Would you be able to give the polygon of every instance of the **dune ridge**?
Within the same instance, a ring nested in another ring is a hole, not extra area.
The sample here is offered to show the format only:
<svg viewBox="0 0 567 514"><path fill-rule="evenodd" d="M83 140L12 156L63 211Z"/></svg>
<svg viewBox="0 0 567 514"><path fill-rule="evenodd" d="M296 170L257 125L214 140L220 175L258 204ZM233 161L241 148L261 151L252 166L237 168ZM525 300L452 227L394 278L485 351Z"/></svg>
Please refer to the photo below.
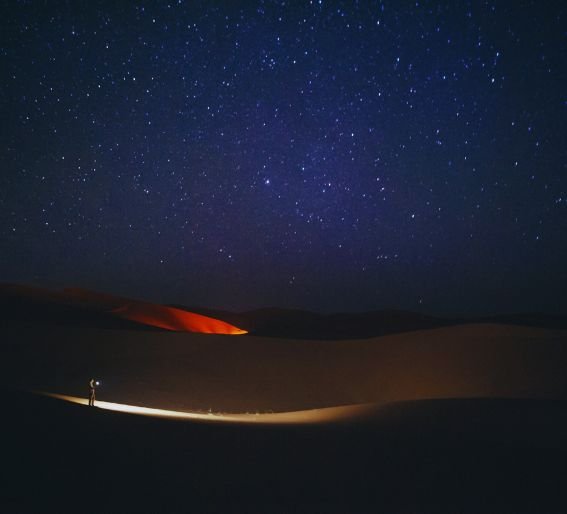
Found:
<svg viewBox="0 0 567 514"><path fill-rule="evenodd" d="M66 327L15 329L6 332L5 344L11 357L0 362L0 377L17 387L64 392L78 396L86 395L86 385L91 375L101 379L100 399L120 403L184 411L207 410L233 412L260 411L292 411L341 405L455 397L462 398L567 398L567 331L488 324L475 324L411 332L368 339L332 341L296 340L241 336L236 340L222 336L186 333L118 330L89 330Z"/></svg>
<svg viewBox="0 0 567 514"><path fill-rule="evenodd" d="M67 288L62 291L52 291L33 287L14 285L2 285L0 289L3 311L7 313L5 320L14 316L29 324L41 323L56 324L79 324L109 328L121 328L116 322L125 322L122 328L147 327L172 331L211 334L236 335L246 334L247 331L229 323L209 316L158 304L76 288Z"/></svg>
<svg viewBox="0 0 567 514"><path fill-rule="evenodd" d="M294 411L278 412L237 413L209 412L190 412L139 406L96 400L96 408L152 417L206 422L211 423L227 423L225 422L256 424L313 424L335 422L352 419L362 415L368 416L378 410L382 406L374 403L357 405L355 404ZM81 397L43 391L35 391L36 394L81 405L88 405L88 399Z"/></svg>

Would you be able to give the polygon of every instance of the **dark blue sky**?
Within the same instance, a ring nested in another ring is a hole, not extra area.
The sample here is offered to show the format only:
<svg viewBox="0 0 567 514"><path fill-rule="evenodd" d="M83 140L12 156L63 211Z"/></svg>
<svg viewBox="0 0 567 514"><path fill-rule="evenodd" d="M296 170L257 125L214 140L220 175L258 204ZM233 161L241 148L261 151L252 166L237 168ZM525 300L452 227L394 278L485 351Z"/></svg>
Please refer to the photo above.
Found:
<svg viewBox="0 0 567 514"><path fill-rule="evenodd" d="M5 2L1 8L0 44L2 131L0 190L0 280L52 286L76 285L155 300L236 309L273 305L321 310L361 310L388 307L439 313L484 313L532 310L567 313L567 143L566 9L564 2L338 2L324 1L208 2Z"/></svg>

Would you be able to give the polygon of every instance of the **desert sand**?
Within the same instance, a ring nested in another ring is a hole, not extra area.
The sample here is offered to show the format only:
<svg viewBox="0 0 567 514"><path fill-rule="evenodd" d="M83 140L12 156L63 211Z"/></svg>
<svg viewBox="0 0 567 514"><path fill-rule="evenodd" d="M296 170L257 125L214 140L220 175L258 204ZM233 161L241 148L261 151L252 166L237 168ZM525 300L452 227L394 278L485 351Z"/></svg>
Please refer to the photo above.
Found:
<svg viewBox="0 0 567 514"><path fill-rule="evenodd" d="M278 412L358 404L442 398L561 398L567 390L567 348L565 331L512 326L475 324L412 332L362 340L328 341L303 341L243 336L239 337L167 332L86 329L65 327L15 328L6 330L3 344L11 358L2 360L2 375L7 383L15 387L82 396L86 396L86 383L91 375L103 381L98 394L101 400L150 407L183 411L256 412Z"/></svg>
<svg viewBox="0 0 567 514"><path fill-rule="evenodd" d="M373 337L336 340L265 337L249 334L234 336L165 330L110 315L115 306L101 308L100 300L79 310L66 296L24 302L3 318L0 361L3 451L0 508L2 512L224 512L270 513L467 512L567 512L567 373L567 334L565 330L490 323L458 324ZM85 406L88 381L92 376L102 381L97 393L97 409Z"/></svg>

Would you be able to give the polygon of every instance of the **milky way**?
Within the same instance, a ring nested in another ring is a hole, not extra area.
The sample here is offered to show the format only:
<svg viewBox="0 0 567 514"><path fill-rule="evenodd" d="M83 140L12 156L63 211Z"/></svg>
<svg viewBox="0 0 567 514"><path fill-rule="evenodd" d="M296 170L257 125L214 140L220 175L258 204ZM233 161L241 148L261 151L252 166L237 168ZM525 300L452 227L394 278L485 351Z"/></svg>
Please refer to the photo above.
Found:
<svg viewBox="0 0 567 514"><path fill-rule="evenodd" d="M566 11L561 2L336 2L324 1L209 2L4 2L1 9L2 131L0 191L0 280L51 286L74 285L161 301L239 309L270 305L327 310L355 310L391 307L433 312L483 313L521 310L567 312L567 222Z"/></svg>

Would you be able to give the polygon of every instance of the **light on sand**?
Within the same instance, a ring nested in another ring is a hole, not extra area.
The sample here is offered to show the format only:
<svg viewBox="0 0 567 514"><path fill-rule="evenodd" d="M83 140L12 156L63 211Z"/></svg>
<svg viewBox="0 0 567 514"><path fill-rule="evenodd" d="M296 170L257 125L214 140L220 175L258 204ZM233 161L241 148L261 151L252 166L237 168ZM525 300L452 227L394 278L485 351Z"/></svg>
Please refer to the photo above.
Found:
<svg viewBox="0 0 567 514"><path fill-rule="evenodd" d="M325 423L347 419L365 412L376 407L368 405L355 405L275 413L247 413L231 414L192 412L185 412L137 406L96 400L95 408L153 417L220 423L272 424L310 424ZM38 392L38 394L82 405L88 405L87 399L78 397L46 392Z"/></svg>

